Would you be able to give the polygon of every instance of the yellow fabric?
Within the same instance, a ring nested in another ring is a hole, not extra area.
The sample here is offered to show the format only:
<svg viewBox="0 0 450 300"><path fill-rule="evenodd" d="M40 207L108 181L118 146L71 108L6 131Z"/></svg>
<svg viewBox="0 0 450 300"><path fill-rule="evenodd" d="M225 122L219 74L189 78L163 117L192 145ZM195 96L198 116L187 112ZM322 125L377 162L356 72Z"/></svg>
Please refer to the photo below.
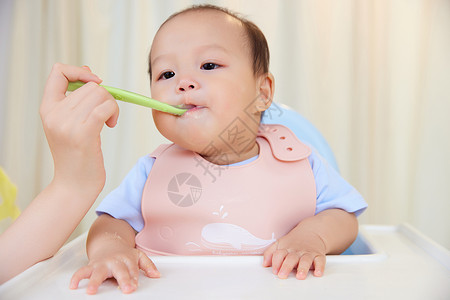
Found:
<svg viewBox="0 0 450 300"><path fill-rule="evenodd" d="M0 168L0 221L9 217L15 219L20 215L20 211L18 207L15 202L16 201L17 189L15 185L11 182L9 178L3 170L4 169Z"/></svg>

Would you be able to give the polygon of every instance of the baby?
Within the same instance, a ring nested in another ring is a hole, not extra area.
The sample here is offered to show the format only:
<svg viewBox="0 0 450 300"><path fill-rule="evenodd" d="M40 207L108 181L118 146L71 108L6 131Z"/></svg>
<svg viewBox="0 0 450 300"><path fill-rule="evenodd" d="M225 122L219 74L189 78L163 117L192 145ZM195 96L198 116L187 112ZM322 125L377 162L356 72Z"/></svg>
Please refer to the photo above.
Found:
<svg viewBox="0 0 450 300"><path fill-rule="evenodd" d="M99 216L92 226L87 241L88 265L79 269L73 276L70 287L76 289L81 279L90 279L86 292L93 295L104 280L114 277L125 294L136 290L140 268L149 277L155 278L161 275L148 256L157 255L263 255L263 265L271 268L278 277L285 278L295 269L297 279L305 279L311 267L315 276L322 276L325 266L325 255L342 253L354 240L358 230L357 216L368 206L361 197L335 170L284 126L260 124L262 113L270 107L274 92L274 79L268 69L269 51L264 35L254 24L224 9L208 5L192 7L172 16L161 26L154 39L149 57L149 69L152 97L174 105L181 105L189 110L181 117L153 110L153 117L158 130L174 144L160 146L151 155L141 158L119 187L104 199L97 211Z"/></svg>

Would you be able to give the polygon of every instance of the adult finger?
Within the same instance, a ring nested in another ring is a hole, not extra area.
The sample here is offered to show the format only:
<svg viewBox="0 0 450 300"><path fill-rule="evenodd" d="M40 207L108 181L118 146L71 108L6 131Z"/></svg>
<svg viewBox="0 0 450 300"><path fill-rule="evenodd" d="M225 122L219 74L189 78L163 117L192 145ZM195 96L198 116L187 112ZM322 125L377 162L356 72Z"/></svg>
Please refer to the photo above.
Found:
<svg viewBox="0 0 450 300"><path fill-rule="evenodd" d="M67 95L65 99L58 102L60 103L64 103L63 107L67 108L67 109L71 110L70 113L73 113L73 111L78 105L83 104L82 108L86 107L90 107L91 110L97 105L103 101L108 98L112 98L111 94L108 93L104 88L100 86L96 83L91 81Z"/></svg>
<svg viewBox="0 0 450 300"><path fill-rule="evenodd" d="M94 74L87 68L79 67L57 63L52 67L52 69L46 83L44 91L44 95L41 107L42 110L45 111L56 101L63 99L67 90L69 80L70 81L77 81L79 80L85 82L93 81L97 83L101 83L102 81L98 76Z"/></svg>
<svg viewBox="0 0 450 300"><path fill-rule="evenodd" d="M75 115L79 120L81 122L85 122L89 117L89 116L97 107L105 102L111 101L113 103L109 104L117 108L118 112L118 105L115 103L116 101L110 93L104 88L93 82L90 82L85 85L71 93L66 99L69 100L64 104L69 109L71 114ZM108 120L109 116L103 120L102 124Z"/></svg>
<svg viewBox="0 0 450 300"><path fill-rule="evenodd" d="M113 127L116 125L119 114L119 108L117 103L115 99L110 99L95 107L88 115L85 120L87 126L96 132L100 132L105 122L109 127Z"/></svg>
<svg viewBox="0 0 450 300"><path fill-rule="evenodd" d="M89 71L90 72L92 72L90 68L88 66L85 65L81 67Z"/></svg>

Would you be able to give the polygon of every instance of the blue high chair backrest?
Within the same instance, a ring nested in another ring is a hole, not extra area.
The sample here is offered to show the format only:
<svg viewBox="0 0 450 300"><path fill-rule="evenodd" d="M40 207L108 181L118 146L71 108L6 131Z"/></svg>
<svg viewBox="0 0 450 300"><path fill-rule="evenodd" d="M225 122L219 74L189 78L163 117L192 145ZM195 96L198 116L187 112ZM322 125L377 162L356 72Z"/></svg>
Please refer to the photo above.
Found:
<svg viewBox="0 0 450 300"><path fill-rule="evenodd" d="M336 160L332 151L325 139L315 126L298 113L285 105L273 102L271 106L264 112L261 123L266 124L279 124L287 127L302 141L310 145L316 149L322 157L338 171L339 171Z"/></svg>

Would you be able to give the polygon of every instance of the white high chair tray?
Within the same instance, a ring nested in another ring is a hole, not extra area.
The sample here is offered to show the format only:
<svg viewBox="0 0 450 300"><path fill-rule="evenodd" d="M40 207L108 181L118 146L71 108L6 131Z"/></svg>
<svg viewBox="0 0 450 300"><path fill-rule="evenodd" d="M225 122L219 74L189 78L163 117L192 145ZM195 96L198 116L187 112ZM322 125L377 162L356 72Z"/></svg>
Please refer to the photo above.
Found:
<svg viewBox="0 0 450 300"><path fill-rule="evenodd" d="M320 278L309 275L305 281L296 280L294 272L288 279L282 280L273 275L270 268L262 268L262 256L243 256L237 257L227 256L151 257L163 276L158 279L150 279L141 274L137 291L128 295L122 294L114 280L109 280L101 286L97 295L89 296L85 294L87 280L82 281L77 291L68 289L71 276L80 267L86 264L85 243L86 233L66 245L52 258L37 264L0 286L0 299L77 299L81 298L100 299L283 299L450 299L450 255L448 250L428 239L408 225L392 226L366 226L360 226L360 236L352 247L355 255L327 256L327 263L324 276Z"/></svg>

